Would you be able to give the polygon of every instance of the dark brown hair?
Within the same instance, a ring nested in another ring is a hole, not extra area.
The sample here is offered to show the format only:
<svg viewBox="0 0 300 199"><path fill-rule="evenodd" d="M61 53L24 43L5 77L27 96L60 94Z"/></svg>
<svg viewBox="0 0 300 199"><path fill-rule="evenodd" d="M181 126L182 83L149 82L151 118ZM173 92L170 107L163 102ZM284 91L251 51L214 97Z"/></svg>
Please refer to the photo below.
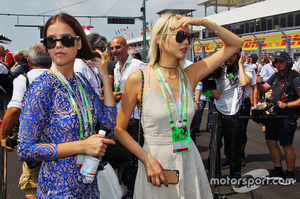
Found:
<svg viewBox="0 0 300 199"><path fill-rule="evenodd" d="M56 15L53 15L46 23L44 27L43 37L45 38L46 37L47 29L48 29L50 25L52 25L58 21L62 22L68 25L74 30L75 34L79 36L81 40L82 46L82 47L77 53L76 58L82 58L88 60L89 60L95 57L99 57L100 55L96 52L92 51L92 50L88 41L87 40L85 33L82 27L78 21L72 16L68 14L64 13L60 13Z"/></svg>

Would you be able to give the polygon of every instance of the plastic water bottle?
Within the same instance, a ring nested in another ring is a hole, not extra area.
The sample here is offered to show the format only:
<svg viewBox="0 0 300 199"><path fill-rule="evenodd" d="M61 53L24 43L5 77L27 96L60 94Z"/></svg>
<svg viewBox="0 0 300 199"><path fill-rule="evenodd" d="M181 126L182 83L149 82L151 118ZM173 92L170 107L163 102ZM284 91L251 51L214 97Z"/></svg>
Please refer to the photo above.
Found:
<svg viewBox="0 0 300 199"><path fill-rule="evenodd" d="M100 156L94 156L86 155L84 161L80 170L80 172L82 175L82 180L84 184L91 184L93 181L97 172L98 167L100 162L102 159L102 157ZM105 138L105 136L106 132L103 130L99 130L99 138Z"/></svg>

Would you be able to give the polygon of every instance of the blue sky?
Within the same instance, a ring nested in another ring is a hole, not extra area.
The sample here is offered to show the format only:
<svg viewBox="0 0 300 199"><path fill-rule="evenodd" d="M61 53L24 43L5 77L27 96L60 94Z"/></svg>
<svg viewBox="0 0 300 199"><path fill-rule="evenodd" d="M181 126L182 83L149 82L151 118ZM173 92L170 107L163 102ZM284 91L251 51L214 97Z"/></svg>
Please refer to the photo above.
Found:
<svg viewBox="0 0 300 199"><path fill-rule="evenodd" d="M0 13L19 14L30 14L35 15L42 14L53 15L61 12L65 12L72 15L95 16L141 16L140 7L141 9L143 0L62 0L24 0L2 0L0 9ZM10 44L3 44L4 47L14 52L18 50L26 50L34 43L40 41L40 33L38 27L16 27L15 24L30 25L42 25L46 22L48 18L36 17L28 17L4 16L0 15L0 35L2 34L13 40ZM194 16L199 17L204 17L204 8L196 5L204 0L148 0L146 3L146 21L155 23L158 18L157 12L166 9L195 9ZM131 25L107 24L107 19L91 19L91 25L95 27L90 32L96 32L107 37L108 40L111 40L119 29L125 29L129 32L131 36L138 37L141 31L142 23L140 20L136 20L135 25ZM89 19L78 18L78 21L83 25L90 25ZM66 7L66 6L71 5L73 6Z"/></svg>

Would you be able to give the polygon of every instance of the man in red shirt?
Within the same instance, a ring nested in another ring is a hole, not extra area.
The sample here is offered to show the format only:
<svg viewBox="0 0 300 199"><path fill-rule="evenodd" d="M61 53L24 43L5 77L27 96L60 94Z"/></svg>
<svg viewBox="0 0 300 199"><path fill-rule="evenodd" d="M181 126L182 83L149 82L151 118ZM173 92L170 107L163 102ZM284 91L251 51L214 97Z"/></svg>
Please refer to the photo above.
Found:
<svg viewBox="0 0 300 199"><path fill-rule="evenodd" d="M10 69L14 64L15 63L13 57L12 53L7 49L5 51L5 49L1 44L0 46L0 62L4 64Z"/></svg>

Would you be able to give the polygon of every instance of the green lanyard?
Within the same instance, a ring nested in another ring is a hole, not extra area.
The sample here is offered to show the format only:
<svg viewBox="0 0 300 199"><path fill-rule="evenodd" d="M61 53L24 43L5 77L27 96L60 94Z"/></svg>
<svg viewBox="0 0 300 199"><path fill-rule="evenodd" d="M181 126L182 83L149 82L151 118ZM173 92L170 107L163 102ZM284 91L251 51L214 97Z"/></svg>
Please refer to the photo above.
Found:
<svg viewBox="0 0 300 199"><path fill-rule="evenodd" d="M79 85L79 90L81 98L81 100L85 102L86 107L79 103L79 108L73 96L77 97L76 96L71 86L67 80L56 68L57 67L52 66L50 70L51 70L54 75L59 79L67 91L71 100L71 102L77 114L79 119L80 131L80 139L84 139L84 138L89 136L87 130L88 132L88 122L90 125L90 133L94 132L93 131L93 125L92 116L88 100L81 83L77 78L76 74L74 74L76 80ZM82 118L84 123L84 127L86 128L83 129ZM80 112L82 113L83 117L83 118L81 116ZM84 132L85 130L85 135L83 134Z"/></svg>
<svg viewBox="0 0 300 199"><path fill-rule="evenodd" d="M167 95L163 85L163 81L168 90L170 95L173 96L173 95L169 86L167 82L163 76L163 74L159 74L159 69L157 64L156 64L154 69L158 80L159 80L161 89L166 103L169 115L171 127L173 131L175 128L175 126L170 107ZM183 103L181 103L181 108L182 106L184 107L183 120L183 127L186 128L187 126L187 96L186 89L184 83L184 76L181 70L178 67L180 79L180 92L182 97L182 90L183 92ZM173 100L176 105L176 103L174 97L172 97ZM163 77L164 81L162 79ZM179 112L179 110L176 111ZM180 115L180 113L177 114ZM179 122L181 122L180 120ZM182 111L182 108L181 109Z"/></svg>
<svg viewBox="0 0 300 199"><path fill-rule="evenodd" d="M117 86L117 78L119 77L115 77L114 84L114 92L119 92L120 90L120 85L123 78L133 59L133 57L132 57L129 62L124 65L126 65L124 70L123 71L121 78L120 78ZM118 68L117 70L119 70Z"/></svg>

